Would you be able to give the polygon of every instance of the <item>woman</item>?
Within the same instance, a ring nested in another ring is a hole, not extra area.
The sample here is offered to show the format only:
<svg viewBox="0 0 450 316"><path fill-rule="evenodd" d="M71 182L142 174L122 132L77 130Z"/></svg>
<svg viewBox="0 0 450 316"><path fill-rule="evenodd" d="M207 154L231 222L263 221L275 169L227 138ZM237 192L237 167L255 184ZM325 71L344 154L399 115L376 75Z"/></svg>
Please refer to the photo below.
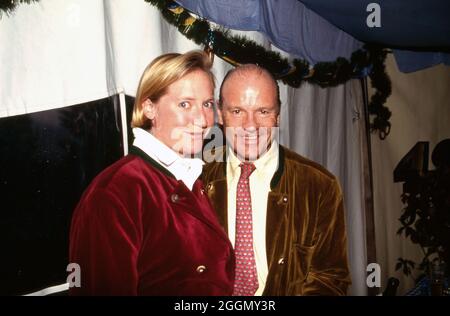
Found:
<svg viewBox="0 0 450 316"><path fill-rule="evenodd" d="M69 294L80 295L231 295L233 290L234 266L234 256L231 244L217 219L201 183L198 179L204 162L194 156L201 151L203 138L213 123L213 103L214 81L209 58L200 50L184 54L168 54L158 57L145 69L139 84L133 111L132 124L135 140L129 155L110 166L94 179L83 195L73 215L70 239L70 262L79 264L81 271L81 287L72 287Z"/></svg>

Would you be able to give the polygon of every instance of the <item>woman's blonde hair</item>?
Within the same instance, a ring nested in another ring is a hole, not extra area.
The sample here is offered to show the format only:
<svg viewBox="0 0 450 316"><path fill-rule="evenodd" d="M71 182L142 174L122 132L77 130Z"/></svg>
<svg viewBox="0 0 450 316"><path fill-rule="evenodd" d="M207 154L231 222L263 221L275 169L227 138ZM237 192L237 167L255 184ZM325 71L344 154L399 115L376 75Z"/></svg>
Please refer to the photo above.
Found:
<svg viewBox="0 0 450 316"><path fill-rule="evenodd" d="M145 69L140 80L135 99L131 123L132 128L139 127L148 130L152 128L151 120L146 117L144 113L143 102L147 99L155 103L167 92L167 88L173 83L194 70L201 70L210 75L214 87L214 77L211 71L212 65L212 61L204 51L196 50L184 54L170 53L162 55L153 60Z"/></svg>

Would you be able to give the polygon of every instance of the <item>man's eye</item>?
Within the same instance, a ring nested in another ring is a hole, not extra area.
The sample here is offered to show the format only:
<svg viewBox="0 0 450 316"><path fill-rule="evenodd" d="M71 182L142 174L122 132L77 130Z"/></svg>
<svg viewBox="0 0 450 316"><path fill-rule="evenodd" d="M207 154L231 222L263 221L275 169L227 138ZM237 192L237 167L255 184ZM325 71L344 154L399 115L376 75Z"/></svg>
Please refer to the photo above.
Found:
<svg viewBox="0 0 450 316"><path fill-rule="evenodd" d="M270 113L268 112L270 111L265 110L261 110L260 113L265 115Z"/></svg>
<svg viewBox="0 0 450 316"><path fill-rule="evenodd" d="M241 110L237 109L232 110L232 113L235 114L240 114L241 112Z"/></svg>
<svg viewBox="0 0 450 316"><path fill-rule="evenodd" d="M179 103L179 107L184 108L188 108L189 106L189 102L184 101L184 102Z"/></svg>

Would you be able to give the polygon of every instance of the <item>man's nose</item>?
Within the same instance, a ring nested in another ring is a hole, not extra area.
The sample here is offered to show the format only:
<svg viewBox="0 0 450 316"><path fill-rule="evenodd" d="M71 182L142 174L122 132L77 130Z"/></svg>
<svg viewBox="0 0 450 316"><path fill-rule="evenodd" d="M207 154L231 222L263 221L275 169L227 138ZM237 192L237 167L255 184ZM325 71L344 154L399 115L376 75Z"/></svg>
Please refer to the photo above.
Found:
<svg viewBox="0 0 450 316"><path fill-rule="evenodd" d="M257 127L257 123L253 114L251 113L249 113L246 117L243 123L243 125L242 127L247 130L250 129L256 129Z"/></svg>

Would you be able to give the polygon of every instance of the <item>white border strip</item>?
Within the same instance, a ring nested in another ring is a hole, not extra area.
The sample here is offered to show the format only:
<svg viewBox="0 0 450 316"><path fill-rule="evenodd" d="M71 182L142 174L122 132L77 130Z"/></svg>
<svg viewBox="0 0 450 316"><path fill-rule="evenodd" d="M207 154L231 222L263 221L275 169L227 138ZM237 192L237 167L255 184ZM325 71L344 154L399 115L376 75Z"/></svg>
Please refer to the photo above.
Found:
<svg viewBox="0 0 450 316"><path fill-rule="evenodd" d="M126 108L125 95L122 91L119 95L120 113L122 130L123 140L123 148L124 156L128 155L128 138L127 121Z"/></svg>
<svg viewBox="0 0 450 316"><path fill-rule="evenodd" d="M28 294L22 296L44 296L56 293L65 291L69 289L69 283L65 283L64 284L53 286Z"/></svg>

